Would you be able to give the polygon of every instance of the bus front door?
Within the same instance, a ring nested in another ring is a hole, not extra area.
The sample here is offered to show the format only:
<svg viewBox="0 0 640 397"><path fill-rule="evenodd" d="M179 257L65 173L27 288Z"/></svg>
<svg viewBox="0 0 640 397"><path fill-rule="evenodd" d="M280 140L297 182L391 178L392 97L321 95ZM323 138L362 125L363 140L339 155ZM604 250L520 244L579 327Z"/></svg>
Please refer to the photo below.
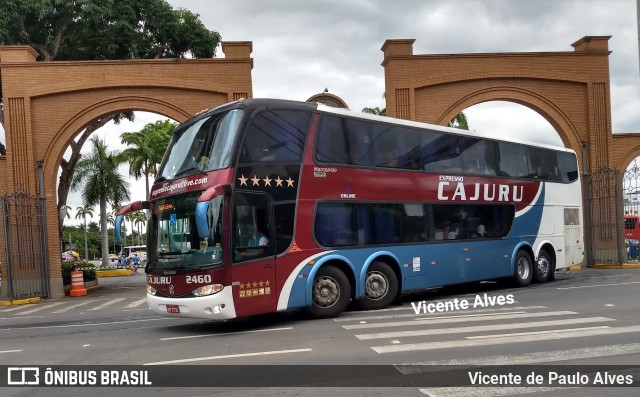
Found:
<svg viewBox="0 0 640 397"><path fill-rule="evenodd" d="M277 292L275 286L275 239L270 234L272 222L270 198L264 194L244 192L237 192L234 197L233 214L233 247L232 282L235 307L237 316L247 316L275 311L277 303Z"/></svg>

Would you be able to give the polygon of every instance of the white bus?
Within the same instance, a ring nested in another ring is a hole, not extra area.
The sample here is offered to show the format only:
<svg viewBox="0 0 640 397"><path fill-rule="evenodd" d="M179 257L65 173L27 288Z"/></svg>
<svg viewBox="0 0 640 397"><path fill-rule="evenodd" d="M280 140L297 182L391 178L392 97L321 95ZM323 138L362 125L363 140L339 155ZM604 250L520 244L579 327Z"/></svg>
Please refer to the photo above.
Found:
<svg viewBox="0 0 640 397"><path fill-rule="evenodd" d="M141 260L146 259L146 245L137 245L133 246L127 246L123 247L119 255L121 257L125 256L128 260L133 258L134 254L137 254L140 259Z"/></svg>

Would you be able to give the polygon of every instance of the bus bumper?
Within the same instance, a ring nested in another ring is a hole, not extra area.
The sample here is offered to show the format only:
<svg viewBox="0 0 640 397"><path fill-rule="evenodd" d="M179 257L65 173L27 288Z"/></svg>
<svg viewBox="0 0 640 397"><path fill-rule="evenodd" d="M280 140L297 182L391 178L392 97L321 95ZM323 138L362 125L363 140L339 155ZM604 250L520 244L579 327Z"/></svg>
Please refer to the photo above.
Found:
<svg viewBox="0 0 640 397"><path fill-rule="evenodd" d="M225 320L235 318L236 314L231 287L227 287L218 293L210 296L187 298L171 298L163 297L147 294L147 303L151 311L160 315L174 317L185 317L203 319Z"/></svg>

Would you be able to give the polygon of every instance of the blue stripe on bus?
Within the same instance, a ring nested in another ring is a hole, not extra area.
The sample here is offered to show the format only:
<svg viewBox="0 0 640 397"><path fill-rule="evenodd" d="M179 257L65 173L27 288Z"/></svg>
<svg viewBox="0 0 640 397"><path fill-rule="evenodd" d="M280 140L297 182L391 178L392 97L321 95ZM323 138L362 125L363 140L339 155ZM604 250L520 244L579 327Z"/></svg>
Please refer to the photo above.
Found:
<svg viewBox="0 0 640 397"><path fill-rule="evenodd" d="M365 292L364 281L367 269L373 261L385 256L391 258L394 265L398 265L402 279L400 281L403 292L448 285L499 278L513 275L514 260L517 249L524 245L532 246L540 229L545 193L543 185L540 195L530 209L515 219L508 237L494 240L469 240L437 242L426 245L411 245L353 248L335 251L315 259L315 263L310 269L308 265L302 269L293 285L288 302L288 308L311 306L313 280L319 268L331 260L341 261L349 267L352 277L357 280L355 299L363 297Z"/></svg>

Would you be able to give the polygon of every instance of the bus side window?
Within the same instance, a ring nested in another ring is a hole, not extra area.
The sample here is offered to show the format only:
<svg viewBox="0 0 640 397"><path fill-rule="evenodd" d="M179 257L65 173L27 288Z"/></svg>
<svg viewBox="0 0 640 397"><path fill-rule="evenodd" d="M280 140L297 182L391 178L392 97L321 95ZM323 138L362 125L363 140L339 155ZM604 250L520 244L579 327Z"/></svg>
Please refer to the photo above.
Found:
<svg viewBox="0 0 640 397"><path fill-rule="evenodd" d="M497 175L516 177L525 177L529 176L528 157L526 147L510 143L501 142L499 143L500 167L500 173Z"/></svg>
<svg viewBox="0 0 640 397"><path fill-rule="evenodd" d="M371 145L370 124L363 121L347 119L346 122L346 132L348 151L348 164L366 166L371 165Z"/></svg>
<svg viewBox="0 0 640 397"><path fill-rule="evenodd" d="M241 154L240 161L244 163L271 161L297 161L301 159L311 113L289 110L265 110L256 116L247 130Z"/></svg>
<svg viewBox="0 0 640 397"><path fill-rule="evenodd" d="M320 245L328 247L337 246L350 246L355 245L356 241L355 239L356 235L354 228L354 215L353 206L349 203L325 203L323 202L318 204L315 221L314 232L316 239Z"/></svg>
<svg viewBox="0 0 640 397"><path fill-rule="evenodd" d="M346 147L346 137L343 126L343 119L334 116L322 115L320 126L316 143L316 158L318 162L326 163L349 164Z"/></svg>

